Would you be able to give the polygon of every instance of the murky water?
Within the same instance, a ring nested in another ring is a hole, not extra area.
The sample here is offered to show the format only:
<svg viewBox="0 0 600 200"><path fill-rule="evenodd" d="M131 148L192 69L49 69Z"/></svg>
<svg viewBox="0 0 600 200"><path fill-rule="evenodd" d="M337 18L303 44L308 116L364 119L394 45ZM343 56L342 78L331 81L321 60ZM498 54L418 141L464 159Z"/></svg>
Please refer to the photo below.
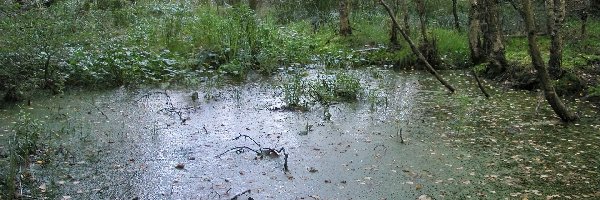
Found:
<svg viewBox="0 0 600 200"><path fill-rule="evenodd" d="M36 186L44 185L45 191L40 194L57 198L96 199L230 199L243 192L255 199L415 199L422 195L448 199L510 197L517 189L497 184L489 178L500 175L485 167L494 156L484 156L480 150L456 141L461 133L480 128L475 124L490 126L474 119L505 117L501 112L483 116L487 111L472 111L469 107L485 109L481 106L452 106L459 105L486 105L459 72L447 73L466 90L463 94L449 95L431 79L430 75L419 72L396 72L384 70L362 70L348 72L360 76L366 92L357 102L335 104L330 107L331 121L324 121L322 105L314 104L305 112L294 112L277 109L283 105L281 83L287 79L285 75L267 79L258 77L241 84L216 85L209 81L196 88L168 89L123 88L98 92L82 92L32 101L33 106L21 108L41 120L47 130L46 143L31 167ZM245 152L227 151L236 147L284 149L288 156L289 172L284 171L284 156L260 158L250 151ZM518 130L547 125L548 119L533 122L526 118L520 121L510 120L498 122L498 129L482 129L488 132L495 130ZM1 139L6 140L11 134L11 122L16 118L19 108L11 107L0 111ZM588 161L589 170L598 172L596 156ZM587 120L588 131L600 130L595 121ZM536 102L516 101L528 105L513 105L515 110L522 109ZM535 94L518 93L517 97L536 98ZM597 140L589 147L598 152ZM243 137L236 139L241 134L252 137L256 142ZM192 98L194 92L198 92L198 101Z"/></svg>

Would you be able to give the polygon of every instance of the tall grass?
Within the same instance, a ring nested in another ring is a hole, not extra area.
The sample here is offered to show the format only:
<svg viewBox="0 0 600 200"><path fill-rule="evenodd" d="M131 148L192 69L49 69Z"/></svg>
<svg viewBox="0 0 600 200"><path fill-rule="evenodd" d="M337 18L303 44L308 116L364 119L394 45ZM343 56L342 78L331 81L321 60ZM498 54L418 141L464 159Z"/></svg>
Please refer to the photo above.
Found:
<svg viewBox="0 0 600 200"><path fill-rule="evenodd" d="M459 32L453 29L449 29L433 28L432 31L432 35L437 38L436 42L438 50L439 55L444 62L451 65L462 68L467 66L470 64L469 57L470 52L469 47L467 41L468 41L467 36L464 32Z"/></svg>

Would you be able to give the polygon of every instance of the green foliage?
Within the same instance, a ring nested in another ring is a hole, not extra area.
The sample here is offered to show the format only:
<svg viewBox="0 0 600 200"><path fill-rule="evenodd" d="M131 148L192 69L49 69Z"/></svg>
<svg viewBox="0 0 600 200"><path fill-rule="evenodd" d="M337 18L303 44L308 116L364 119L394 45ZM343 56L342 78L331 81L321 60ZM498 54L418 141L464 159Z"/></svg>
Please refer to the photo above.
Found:
<svg viewBox="0 0 600 200"><path fill-rule="evenodd" d="M334 88L335 95L341 99L351 101L356 100L361 90L361 85L358 79L358 78L349 75L345 73L338 73L335 77L334 85L333 90Z"/></svg>
<svg viewBox="0 0 600 200"><path fill-rule="evenodd" d="M18 118L13 127L14 135L8 142L8 164L1 174L0 174L3 180L2 188L0 188L0 192L7 195L6 198L12 198L12 194L16 194L17 188L25 186L22 184L18 184L23 182L24 176L24 172L29 170L19 170L21 166L25 165L29 162L29 156L36 153L41 135L43 132L42 124L37 120L33 119L30 114L23 111L20 111Z"/></svg>
<svg viewBox="0 0 600 200"><path fill-rule="evenodd" d="M220 14L212 8L198 8L205 12L198 17L192 20L192 25L186 27L191 34L191 39L195 46L200 46L210 52L223 53L216 56L221 58L225 68L220 71L236 76L243 76L247 71L255 69L265 74L270 74L276 71L280 65L285 65L295 63L303 63L309 60L310 54L310 40L304 32L295 30L303 27L298 24L293 24L289 27L278 27L271 21L258 19L254 12L247 7L241 6L229 10L225 10L226 14Z"/></svg>
<svg viewBox="0 0 600 200"><path fill-rule="evenodd" d="M585 84L583 80L579 78L576 74L567 71L560 79L556 81L555 85L556 87L556 91L558 95L576 95L581 93L584 92L585 88Z"/></svg>
<svg viewBox="0 0 600 200"><path fill-rule="evenodd" d="M287 82L282 85L283 93L283 100L286 105L293 108L304 107L309 103L319 103L325 106L327 106L337 102L341 102L356 101L362 91L362 87L358 78L342 72L336 72L338 73L319 76L315 79L306 80L302 78L301 74L296 74Z"/></svg>
<svg viewBox="0 0 600 200"><path fill-rule="evenodd" d="M592 97L600 97L600 85L596 85L594 86L589 88L588 91L588 95Z"/></svg>
<svg viewBox="0 0 600 200"><path fill-rule="evenodd" d="M32 118L30 114L23 111L22 110L19 114L18 120L14 126L15 135L11 143L13 150L20 159L24 160L28 159L28 155L35 153L37 149L38 142L43 131L41 123L37 120Z"/></svg>
<svg viewBox="0 0 600 200"><path fill-rule="evenodd" d="M305 85L303 81L301 76L297 74L290 78L289 82L285 83L284 83L282 87L284 96L283 100L285 104L289 107L297 108L302 107L303 107L303 101L305 100L306 94Z"/></svg>
<svg viewBox="0 0 600 200"><path fill-rule="evenodd" d="M358 79L345 73L337 73L332 75L326 75L322 76L317 79L310 82L309 85L310 88L309 93L313 100L320 103L324 105L329 105L335 102L356 101L361 91L361 85Z"/></svg>
<svg viewBox="0 0 600 200"><path fill-rule="evenodd" d="M387 15L359 12L352 15L351 14L352 28L357 31L354 31L352 36L344 38L345 42L349 47L358 48L362 48L366 45L371 46L376 46L389 43L389 34L391 27L391 21Z"/></svg>
<svg viewBox="0 0 600 200"><path fill-rule="evenodd" d="M469 48L467 35L463 32L459 32L455 30L437 28L433 29L432 33L436 38L436 44L438 49L438 53L443 62L447 64L453 65L460 68L467 67L470 62Z"/></svg>
<svg viewBox="0 0 600 200"><path fill-rule="evenodd" d="M181 76L184 71L178 61L179 56L167 50L165 50L159 53L149 52L140 47L125 47L118 44L109 44L104 45L104 49L98 49L91 51L84 48L72 48L70 52L71 56L65 63L64 67L67 79L67 83L71 85L97 85L116 86L126 84L155 83L161 81L172 80Z"/></svg>

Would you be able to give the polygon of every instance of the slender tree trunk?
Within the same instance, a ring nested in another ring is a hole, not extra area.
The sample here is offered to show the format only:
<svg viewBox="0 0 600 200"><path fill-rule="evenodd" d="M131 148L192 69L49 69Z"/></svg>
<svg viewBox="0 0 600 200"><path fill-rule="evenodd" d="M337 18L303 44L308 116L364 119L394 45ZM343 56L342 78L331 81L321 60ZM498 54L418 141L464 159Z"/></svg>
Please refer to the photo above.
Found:
<svg viewBox="0 0 600 200"><path fill-rule="evenodd" d="M523 4L523 9L522 13L524 18L527 34L529 45L529 51L532 61L533 67L536 69L539 80L546 99L547 101L555 112L561 119L562 121L569 122L575 121L579 118L574 113L570 112L566 106L562 102L556 93L553 85L545 65L540 51L538 46L534 21L533 11L531 5L531 0L522 0Z"/></svg>
<svg viewBox="0 0 600 200"><path fill-rule="evenodd" d="M416 5L419 17L420 24L420 28L421 34L423 38L423 42L426 44L428 44L427 32L426 27L427 22L426 19L426 10L424 0L415 0Z"/></svg>
<svg viewBox="0 0 600 200"><path fill-rule="evenodd" d="M547 21L548 31L550 34L551 41L550 54L550 58L548 64L549 73L552 78L557 79L561 77L564 73L564 70L562 68L562 57L563 53L562 49L563 43L562 35L560 31L566 14L565 9L565 0L546 0L547 15Z"/></svg>
<svg viewBox="0 0 600 200"><path fill-rule="evenodd" d="M476 65L482 63L484 59L482 52L481 41L481 36L480 13L480 8L478 0L470 0L469 17L469 27L468 36L470 51L471 59L472 63Z"/></svg>
<svg viewBox="0 0 600 200"><path fill-rule="evenodd" d="M452 0L453 8L453 10L454 24L456 30L458 31L462 30L460 28L460 24L458 15L457 6L457 0Z"/></svg>
<svg viewBox="0 0 600 200"><path fill-rule="evenodd" d="M399 49L400 45L398 39L398 32L394 25L393 26L393 22L389 22L391 23L390 34L390 49ZM394 14L396 17L400 6L399 5L399 0L394 0L394 6L393 11L394 9Z"/></svg>
<svg viewBox="0 0 600 200"><path fill-rule="evenodd" d="M418 49L410 38L409 36L404 30L398 23L394 15L394 14L390 8L384 1L385 0L379 0L380 4L385 8L389 15L394 25L399 31L411 48L413 52L418 58L421 61L425 64L426 68L431 74L435 76L437 80L441 83L452 93L455 91L454 87L453 87L439 75L435 69L431 66L425 57Z"/></svg>
<svg viewBox="0 0 600 200"><path fill-rule="evenodd" d="M401 6L403 11L402 12L403 16L403 20L404 24L403 24L405 28L404 30L406 33L406 34L410 35L410 15L407 0L400 0L402 1L402 5Z"/></svg>
<svg viewBox="0 0 600 200"><path fill-rule="evenodd" d="M581 28L581 38L585 38L587 34L586 28L589 14L587 11L583 11L581 18L582 23Z"/></svg>
<svg viewBox="0 0 600 200"><path fill-rule="evenodd" d="M482 6L485 10L483 16L485 24L484 31L484 49L487 59L490 63L490 74L499 74L503 73L508 65L508 62L505 56L505 48L503 42L502 34L502 30L499 18L500 14L499 0L484 0Z"/></svg>
<svg viewBox="0 0 600 200"><path fill-rule="evenodd" d="M352 29L350 25L349 17L350 13L350 1L348 0L340 0L339 4L340 22L340 35L345 36L352 35Z"/></svg>
<svg viewBox="0 0 600 200"><path fill-rule="evenodd" d="M260 1L261 0L249 0L249 6L252 10L257 11Z"/></svg>

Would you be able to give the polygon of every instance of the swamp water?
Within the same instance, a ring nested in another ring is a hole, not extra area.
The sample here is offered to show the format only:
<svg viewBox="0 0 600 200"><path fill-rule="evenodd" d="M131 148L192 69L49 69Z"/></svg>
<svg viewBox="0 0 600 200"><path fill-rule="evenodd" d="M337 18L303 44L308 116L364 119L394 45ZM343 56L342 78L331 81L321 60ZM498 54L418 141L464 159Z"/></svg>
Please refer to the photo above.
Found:
<svg viewBox="0 0 600 200"><path fill-rule="evenodd" d="M32 101L32 106L11 106L0 111L0 153L6 155L14 124L22 109L43 126L39 148L30 165L29 184L22 187L35 198L45 196L55 199L226 199L251 197L255 199L474 199L524 198L541 199L560 197L599 198L599 152L600 130L597 109L583 102L567 102L583 116L579 124L562 125L537 93L506 90L495 87L492 98L487 100L480 95L471 77L460 71L450 71L443 74L460 90L451 96L428 74L421 72L399 72L371 69L347 72L361 79L362 93L356 102L338 103L329 106L330 120L324 120L324 107L318 103L310 104L307 112L284 110L282 83L290 78L285 74L272 78L253 78L241 84L217 84L210 80L197 87L140 89L122 88L99 92L81 92ZM283 154L272 154L259 157L249 149L260 150L260 148L285 149L289 171L284 171L285 159ZM8 163L3 155L1 163L4 170Z"/></svg>

